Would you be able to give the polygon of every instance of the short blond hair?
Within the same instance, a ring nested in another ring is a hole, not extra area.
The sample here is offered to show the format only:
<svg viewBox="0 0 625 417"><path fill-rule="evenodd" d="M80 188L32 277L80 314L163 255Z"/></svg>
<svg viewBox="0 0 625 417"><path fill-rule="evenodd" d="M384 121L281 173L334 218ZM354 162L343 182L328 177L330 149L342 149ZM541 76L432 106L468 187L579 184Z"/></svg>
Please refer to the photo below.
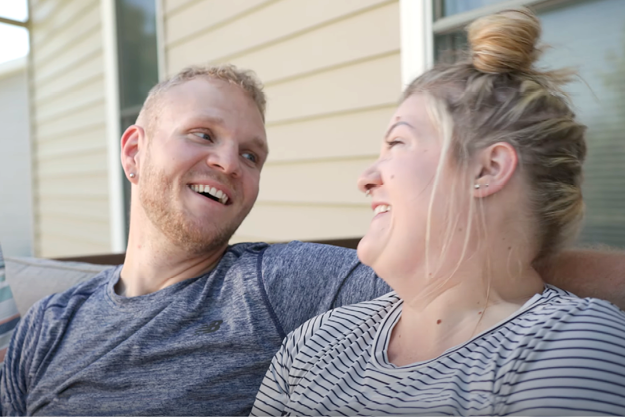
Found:
<svg viewBox="0 0 625 417"><path fill-rule="evenodd" d="M148 124L147 128L150 130L157 118L157 113L154 109L162 95L174 87L197 78L204 78L223 81L238 86L254 101L261 115L263 122L265 121L266 97L263 89L263 85L254 72L250 70L240 69L231 64L216 65L190 66L185 68L176 74L158 83L150 90L139 114L138 120L145 119Z"/></svg>

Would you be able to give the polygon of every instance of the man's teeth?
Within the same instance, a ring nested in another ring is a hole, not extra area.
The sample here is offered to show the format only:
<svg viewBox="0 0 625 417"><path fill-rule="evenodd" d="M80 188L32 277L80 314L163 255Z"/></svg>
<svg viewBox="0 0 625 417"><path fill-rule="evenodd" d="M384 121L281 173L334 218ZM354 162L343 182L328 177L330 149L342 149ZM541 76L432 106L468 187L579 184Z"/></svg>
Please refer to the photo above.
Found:
<svg viewBox="0 0 625 417"><path fill-rule="evenodd" d="M378 205L374 210L374 215L378 215L377 214L386 212L390 211L391 207L388 205Z"/></svg>
<svg viewBox="0 0 625 417"><path fill-rule="evenodd" d="M210 186L198 184L194 184L190 186L193 191L200 193L204 193L209 194L219 200L222 204L226 204L228 200L228 196L222 191Z"/></svg>

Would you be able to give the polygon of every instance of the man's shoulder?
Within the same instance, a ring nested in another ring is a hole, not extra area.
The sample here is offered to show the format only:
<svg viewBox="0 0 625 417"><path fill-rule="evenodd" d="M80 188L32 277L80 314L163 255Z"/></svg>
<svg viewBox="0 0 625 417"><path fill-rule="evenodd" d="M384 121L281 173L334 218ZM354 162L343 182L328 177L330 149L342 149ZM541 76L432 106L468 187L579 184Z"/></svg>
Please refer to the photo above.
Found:
<svg viewBox="0 0 625 417"><path fill-rule="evenodd" d="M241 243L230 246L225 258L235 262L248 261L254 261L256 267L263 270L263 275L284 274L291 276L293 272L306 275L332 271L331 275L335 277L341 274L344 269L351 269L360 264L355 250L331 245L297 241L292 241L284 243L276 243L270 244L262 242L246 243Z"/></svg>
<svg viewBox="0 0 625 417"><path fill-rule="evenodd" d="M76 284L64 291L49 296L41 300L32 307L44 310L51 308L71 308L75 305L79 305L80 301L89 297L99 290L105 290L106 286L114 276L119 274L122 266L111 267L104 270L92 277Z"/></svg>
<svg viewBox="0 0 625 417"><path fill-rule="evenodd" d="M273 263L296 264L299 266L313 265L317 266L323 264L327 266L334 266L357 262L358 260L355 250L342 247L324 244L296 241L292 241L287 243L282 243L269 245L263 256L265 260L269 260Z"/></svg>

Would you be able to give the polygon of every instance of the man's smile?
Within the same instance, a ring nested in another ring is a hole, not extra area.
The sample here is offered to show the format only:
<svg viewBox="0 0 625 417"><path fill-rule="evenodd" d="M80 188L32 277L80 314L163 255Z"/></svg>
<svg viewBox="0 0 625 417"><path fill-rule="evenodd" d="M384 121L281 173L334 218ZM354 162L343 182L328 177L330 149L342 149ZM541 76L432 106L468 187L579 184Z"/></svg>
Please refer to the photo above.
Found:
<svg viewBox="0 0 625 417"><path fill-rule="evenodd" d="M229 199L228 195L223 191L215 187L210 186L205 184L189 184L189 188L197 193L202 195L215 201L226 205Z"/></svg>

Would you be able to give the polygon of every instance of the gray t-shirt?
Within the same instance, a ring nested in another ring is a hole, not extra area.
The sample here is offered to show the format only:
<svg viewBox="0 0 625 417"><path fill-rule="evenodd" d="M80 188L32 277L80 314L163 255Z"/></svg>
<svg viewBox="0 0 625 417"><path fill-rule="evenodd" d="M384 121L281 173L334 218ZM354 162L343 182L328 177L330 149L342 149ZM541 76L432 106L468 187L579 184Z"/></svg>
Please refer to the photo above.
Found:
<svg viewBox="0 0 625 417"><path fill-rule="evenodd" d="M155 293L129 298L117 295L113 289L122 267L111 268L63 293L50 296L35 304L22 320L14 335L4 364L0 388L3 415L244 415L249 413L265 372L286 335L310 318L332 308L374 298L388 292L389 288L368 268L360 264L353 250L298 242L268 246L263 243L241 244L230 247L216 268L208 274L175 284Z"/></svg>

